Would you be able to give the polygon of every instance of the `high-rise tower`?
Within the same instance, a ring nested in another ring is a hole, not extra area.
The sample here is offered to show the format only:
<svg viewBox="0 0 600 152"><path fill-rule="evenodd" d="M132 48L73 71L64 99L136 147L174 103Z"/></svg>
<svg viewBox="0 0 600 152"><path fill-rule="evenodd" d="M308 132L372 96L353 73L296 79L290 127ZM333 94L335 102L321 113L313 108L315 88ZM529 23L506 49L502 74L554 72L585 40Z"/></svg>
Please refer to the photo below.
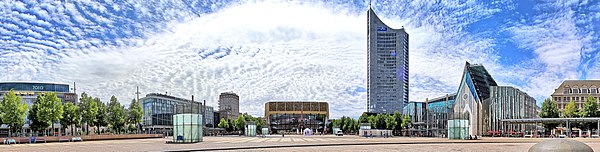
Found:
<svg viewBox="0 0 600 152"><path fill-rule="evenodd" d="M408 39L408 35L403 27L399 29L393 29L383 23L369 6L367 13L368 21L367 43L368 59L367 99L367 111L373 113L392 113L396 111L401 112L404 104L408 103L409 97L409 80Z"/></svg>

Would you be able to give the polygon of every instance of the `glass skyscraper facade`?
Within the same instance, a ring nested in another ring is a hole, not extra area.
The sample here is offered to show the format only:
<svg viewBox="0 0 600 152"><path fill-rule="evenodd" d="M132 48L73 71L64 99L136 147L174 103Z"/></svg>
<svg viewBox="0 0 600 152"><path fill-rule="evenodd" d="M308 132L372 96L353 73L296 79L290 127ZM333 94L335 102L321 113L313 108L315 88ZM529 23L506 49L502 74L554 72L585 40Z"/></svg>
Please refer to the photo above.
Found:
<svg viewBox="0 0 600 152"><path fill-rule="evenodd" d="M408 35L404 28L396 29L391 28L382 22L369 6L367 14L368 18L367 45L367 50L368 54L367 61L368 62L367 69L367 111L370 113L393 113L397 111L401 113L404 106L409 100L409 69L408 50L409 46Z"/></svg>

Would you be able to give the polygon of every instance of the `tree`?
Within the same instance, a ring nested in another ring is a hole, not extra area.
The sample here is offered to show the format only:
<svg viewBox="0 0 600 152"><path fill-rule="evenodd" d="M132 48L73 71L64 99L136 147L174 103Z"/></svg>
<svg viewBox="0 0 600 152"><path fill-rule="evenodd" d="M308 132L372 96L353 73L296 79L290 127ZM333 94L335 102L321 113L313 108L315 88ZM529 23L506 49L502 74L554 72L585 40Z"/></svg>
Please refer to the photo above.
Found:
<svg viewBox="0 0 600 152"><path fill-rule="evenodd" d="M135 125L136 129L136 132L140 133L139 132L139 127L137 127L141 125L138 125L142 122L143 112L141 105L137 100L133 99L130 104L129 107L129 121L130 123Z"/></svg>
<svg viewBox="0 0 600 152"><path fill-rule="evenodd" d="M361 123L368 123L369 121L368 122L368 117L367 113L363 113L358 119L358 122Z"/></svg>
<svg viewBox="0 0 600 152"><path fill-rule="evenodd" d="M597 117L598 115L598 104L596 99L590 96L589 96L585 99L582 110L580 113L580 116L583 117ZM581 124L583 125L585 129L591 129L597 122L586 122Z"/></svg>
<svg viewBox="0 0 600 152"><path fill-rule="evenodd" d="M370 124L371 124L371 128L374 129L378 128L377 127L376 120L375 116L371 115L372 116L368 116L367 119Z"/></svg>
<svg viewBox="0 0 600 152"><path fill-rule="evenodd" d="M551 100L550 98L546 98L542 104L542 106L541 110L539 114L540 118L558 118L560 114L557 106L556 102ZM546 130L546 132L551 132L549 131L553 128L555 128L560 124L556 123L543 123L544 127Z"/></svg>
<svg viewBox="0 0 600 152"><path fill-rule="evenodd" d="M96 103L98 111L95 119L96 119L95 123L94 125L98 128L97 130L97 134L100 134L100 127L103 126L108 126L108 121L109 117L108 112L108 106L98 98L97 97L92 100Z"/></svg>
<svg viewBox="0 0 600 152"><path fill-rule="evenodd" d="M60 121L63 116L63 108L61 99L57 97L56 93L52 92L48 92L50 93L45 93L39 96L38 97L36 102L38 102L38 107L36 115L39 121L51 124L52 128L52 130L53 134L55 130L54 123Z"/></svg>
<svg viewBox="0 0 600 152"><path fill-rule="evenodd" d="M42 131L46 129L49 125L48 124L44 122L40 122L38 118L37 117L38 106L38 102L36 102L32 104L29 110L27 117L30 121L29 126L32 131Z"/></svg>
<svg viewBox="0 0 600 152"><path fill-rule="evenodd" d="M397 127L397 123L394 116L392 115L386 114L385 117L386 115L385 121L386 125L386 129L392 130L395 129L396 125Z"/></svg>
<svg viewBox="0 0 600 152"><path fill-rule="evenodd" d="M14 129L14 128L18 128L23 126L25 122L25 117L27 113L28 109L28 107L26 103L22 101L22 98L18 96L14 93L13 89L11 89L8 94L4 95L2 102L0 104L0 118L2 121L2 123L6 124L10 127L9 130L9 136L11 136L11 134Z"/></svg>
<svg viewBox="0 0 600 152"><path fill-rule="evenodd" d="M410 117L408 115L404 115L404 117L402 121L401 126L403 128L405 128L410 127L408 126L412 124Z"/></svg>
<svg viewBox="0 0 600 152"><path fill-rule="evenodd" d="M76 125L79 124L81 120L81 116L79 110L79 106L74 105L73 103L67 102L64 106L64 111L62 119L60 121L61 125L64 126L71 126L71 134L74 135L74 126L72 125Z"/></svg>
<svg viewBox="0 0 600 152"><path fill-rule="evenodd" d="M402 126L401 126L403 119L402 113L401 115L400 113L396 111L392 116L393 116L396 122L396 126L394 128L394 132L396 132L396 134L399 134L399 131L402 130Z"/></svg>
<svg viewBox="0 0 600 152"><path fill-rule="evenodd" d="M598 115L598 104L596 99L590 96L588 96L585 100L583 106L583 108L580 114L580 116L585 117L597 117Z"/></svg>
<svg viewBox="0 0 600 152"><path fill-rule="evenodd" d="M108 121L111 126L116 133L120 135L121 131L125 125L126 120L126 116L127 116L124 108L118 101L118 99L114 96L112 96L108 107Z"/></svg>
<svg viewBox="0 0 600 152"><path fill-rule="evenodd" d="M244 131L244 128L246 124L246 122L243 116L241 115L239 116L238 117L235 121L234 119L234 123L235 127L238 131L242 131L240 133Z"/></svg>
<svg viewBox="0 0 600 152"><path fill-rule="evenodd" d="M86 93L85 92L81 94L80 102L82 103L80 108L82 117L82 122L85 122L86 126L86 134L90 135L89 134L89 126L92 125L92 127L95 123L97 119L98 111L98 106L96 102L91 98L93 97L88 97Z"/></svg>
<svg viewBox="0 0 600 152"><path fill-rule="evenodd" d="M577 112L578 113L576 105L574 101L570 101L566 106L564 110L564 112L563 116L566 118L571 118L576 117L578 116Z"/></svg>
<svg viewBox="0 0 600 152"><path fill-rule="evenodd" d="M229 123L223 118L222 117L218 125L219 128L224 128L225 129L229 128Z"/></svg>

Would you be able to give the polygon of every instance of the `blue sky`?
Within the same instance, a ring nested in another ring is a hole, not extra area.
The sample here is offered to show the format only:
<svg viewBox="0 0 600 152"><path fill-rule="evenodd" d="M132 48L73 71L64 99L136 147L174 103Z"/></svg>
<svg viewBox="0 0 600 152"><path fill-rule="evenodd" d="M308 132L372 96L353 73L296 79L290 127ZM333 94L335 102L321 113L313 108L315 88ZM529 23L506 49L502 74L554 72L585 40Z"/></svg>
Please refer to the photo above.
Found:
<svg viewBox="0 0 600 152"><path fill-rule="evenodd" d="M125 104L134 97L135 87L139 85L142 93L168 92L176 96L189 98L192 94L198 99L205 99L209 105L216 106L219 92L232 91L241 95L241 111L262 116L264 103L271 100L316 100L330 102L333 118L344 115L357 116L366 109L366 10L369 3L362 0L348 1L183 1L118 1L107 0L67 2L3 1L0 5L0 81L34 81L68 83L77 82L78 89L107 101L114 94ZM515 0L483 1L468 0L454 1L389 1L373 0L373 8L383 21L395 28L405 27L409 33L410 67L410 100L419 101L456 92L465 61L483 64L499 84L514 86L535 97L540 104L564 79L600 79L600 41L600 2L591 0L549 1Z"/></svg>

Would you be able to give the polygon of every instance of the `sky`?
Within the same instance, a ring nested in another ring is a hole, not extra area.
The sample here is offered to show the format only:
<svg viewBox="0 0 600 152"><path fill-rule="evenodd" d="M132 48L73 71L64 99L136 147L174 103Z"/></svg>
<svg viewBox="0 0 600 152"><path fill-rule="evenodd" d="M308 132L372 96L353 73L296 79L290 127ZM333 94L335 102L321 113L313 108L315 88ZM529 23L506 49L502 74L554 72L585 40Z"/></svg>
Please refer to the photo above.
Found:
<svg viewBox="0 0 600 152"><path fill-rule="evenodd" d="M0 2L0 81L50 82L71 84L76 81L78 93L85 92L106 102L114 95L125 105L135 97L136 85L143 95L149 93L166 93L187 99L194 95L196 100L206 100L207 105L217 107L218 95L222 92L236 92L240 97L240 112L258 116L264 115L264 103L268 101L289 100L328 101L333 119L343 116L357 117L366 110L367 26L366 11L370 2L365 0L289 1L228 1L224 0L206 1L180 0L163 1L159 0L105 0L57 1L46 2L9 0ZM384 1L371 0L372 8L385 23L394 28L404 27L409 34L409 71L410 75L409 100L420 101L457 92L465 62L483 64L499 85L514 86L534 97L539 105L566 79L600 79L600 0L559 0L555 1L537 0L453 0L449 1L413 0Z"/></svg>

